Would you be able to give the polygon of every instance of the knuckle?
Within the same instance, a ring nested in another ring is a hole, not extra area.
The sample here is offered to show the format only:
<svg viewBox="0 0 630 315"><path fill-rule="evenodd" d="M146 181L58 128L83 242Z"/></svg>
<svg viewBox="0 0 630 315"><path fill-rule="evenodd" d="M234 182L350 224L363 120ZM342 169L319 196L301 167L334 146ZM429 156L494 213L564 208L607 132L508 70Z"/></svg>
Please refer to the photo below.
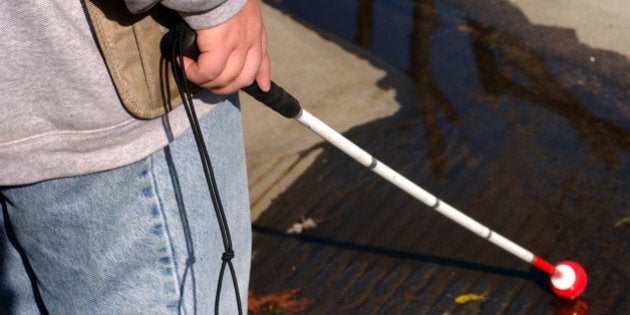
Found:
<svg viewBox="0 0 630 315"><path fill-rule="evenodd" d="M200 77L201 80L206 81L211 81L215 80L221 75L222 69L221 69L217 67L205 67L200 69L199 73Z"/></svg>

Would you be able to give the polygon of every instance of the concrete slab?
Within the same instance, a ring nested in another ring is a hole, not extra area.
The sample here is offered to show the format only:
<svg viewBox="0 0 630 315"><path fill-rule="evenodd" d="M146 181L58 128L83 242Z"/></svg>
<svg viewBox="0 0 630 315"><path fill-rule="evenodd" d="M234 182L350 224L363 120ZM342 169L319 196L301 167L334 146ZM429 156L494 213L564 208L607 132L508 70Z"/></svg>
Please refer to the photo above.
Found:
<svg viewBox="0 0 630 315"><path fill-rule="evenodd" d="M535 52L538 56L547 60L562 60L562 62L575 65L591 73L598 75L619 86L630 86L630 68L628 43L623 34L628 28L626 24L630 19L624 18L630 14L629 5L623 1L607 0L603 1L585 0L567 1L561 0L553 1L489 0L479 1L457 0L442 0L442 2L456 8L468 18L480 22L486 27L491 27L511 36Z"/></svg>
<svg viewBox="0 0 630 315"><path fill-rule="evenodd" d="M531 23L540 25L553 26L574 29L579 40L584 43L594 48L610 50L630 57L630 43L627 39L627 33L630 28L630 2L623 0L557 0L553 1L543 0L511 0L510 2L519 8L527 16Z"/></svg>
<svg viewBox="0 0 630 315"><path fill-rule="evenodd" d="M303 107L339 132L345 131L355 126L394 114L400 109L402 101L414 102L416 97L413 81L403 73L375 57L323 32L316 32L266 4L261 3L269 38L269 49L272 62L272 79L300 101ZM254 220L269 205L270 201L287 187L317 157L318 151L302 152L323 141L295 121L284 118L242 93L241 97L244 123L244 131L250 183L250 196Z"/></svg>

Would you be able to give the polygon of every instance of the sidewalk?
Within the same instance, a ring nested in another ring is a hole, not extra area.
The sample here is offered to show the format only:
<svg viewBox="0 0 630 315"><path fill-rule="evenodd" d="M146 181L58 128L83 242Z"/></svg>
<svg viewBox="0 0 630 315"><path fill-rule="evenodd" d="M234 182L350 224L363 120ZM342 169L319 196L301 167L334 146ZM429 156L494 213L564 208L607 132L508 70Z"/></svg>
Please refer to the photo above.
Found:
<svg viewBox="0 0 630 315"><path fill-rule="evenodd" d="M623 0L558 0L554 1L534 0L490 0L478 1L456 0L442 0L442 2L457 8L470 19L482 21L484 25L498 29L522 42L546 59L560 59L565 62L577 65L592 73L597 74L622 86L630 86L630 43L627 39L627 30L630 26L630 2Z"/></svg>
<svg viewBox="0 0 630 315"><path fill-rule="evenodd" d="M630 43L627 32L630 28L630 2L626 0L558 0L554 1L540 0L509 0L525 14L532 24L561 27L575 30L577 37L579 41L594 48L614 51L630 58Z"/></svg>

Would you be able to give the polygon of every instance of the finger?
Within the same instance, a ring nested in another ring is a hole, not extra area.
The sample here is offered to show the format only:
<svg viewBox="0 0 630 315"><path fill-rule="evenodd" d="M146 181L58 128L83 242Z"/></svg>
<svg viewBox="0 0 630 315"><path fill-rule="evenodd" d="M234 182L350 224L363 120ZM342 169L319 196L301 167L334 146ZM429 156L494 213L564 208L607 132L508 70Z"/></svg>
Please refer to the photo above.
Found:
<svg viewBox="0 0 630 315"><path fill-rule="evenodd" d="M256 76L256 81L260 89L265 92L269 91L271 84L271 64L267 49L268 47L267 35L266 30L263 25L262 34L262 49L263 57L260 68Z"/></svg>
<svg viewBox="0 0 630 315"><path fill-rule="evenodd" d="M267 35L264 26L262 26L259 32L260 37L256 45L252 46L248 51L247 58L244 62L243 66L236 77L232 78L228 75L234 74L226 72L226 76L213 82L214 88L212 89L215 93L219 92L224 93L230 93L243 87L251 85L252 82L259 79L265 92L268 91L270 87L270 61L267 52ZM222 81L221 79L227 79Z"/></svg>
<svg viewBox="0 0 630 315"><path fill-rule="evenodd" d="M268 55L264 55L258 74L256 75L256 79L255 79L260 89L264 92L266 92L270 90L271 86L271 79L270 60Z"/></svg>
<svg viewBox="0 0 630 315"><path fill-rule="evenodd" d="M211 90L216 93L221 94L228 94L233 93L250 84L255 80L257 74L261 68L262 58L260 51L257 49L251 49L246 59L242 64L242 68L236 76L222 81L217 80L211 84L215 86Z"/></svg>
<svg viewBox="0 0 630 315"><path fill-rule="evenodd" d="M186 57L184 59L184 66L186 70L187 79L196 84L201 85L207 82L214 80L223 72L232 56L232 50L209 50L205 51L202 51L196 61Z"/></svg>
<svg viewBox="0 0 630 315"><path fill-rule="evenodd" d="M214 89L222 87L226 87L239 78L247 65L249 57L248 50L235 50L230 56L227 62L224 67L218 75L214 78L203 83L201 86L208 88L214 91Z"/></svg>
<svg viewBox="0 0 630 315"><path fill-rule="evenodd" d="M190 80L188 72L191 68L194 63L196 63L196 60L193 59L186 56L184 56L183 61L183 68L186 69L187 78ZM177 57L177 62L180 67L182 66L180 63L180 59L178 58ZM193 67L197 67L196 65Z"/></svg>

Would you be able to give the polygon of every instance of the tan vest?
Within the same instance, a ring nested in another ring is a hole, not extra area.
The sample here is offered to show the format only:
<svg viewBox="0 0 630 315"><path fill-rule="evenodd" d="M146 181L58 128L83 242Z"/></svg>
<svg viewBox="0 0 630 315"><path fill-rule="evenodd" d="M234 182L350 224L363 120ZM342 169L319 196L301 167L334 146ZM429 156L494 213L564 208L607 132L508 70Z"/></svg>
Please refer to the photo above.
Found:
<svg viewBox="0 0 630 315"><path fill-rule="evenodd" d="M170 70L170 62L163 57L160 50L160 43L163 36L180 19L177 13L158 5L147 12L142 14L133 14L128 11L123 1L101 0L84 0L98 44L118 94L123 104L128 111L137 118L148 119L159 117L180 104L180 97L172 74Z"/></svg>

